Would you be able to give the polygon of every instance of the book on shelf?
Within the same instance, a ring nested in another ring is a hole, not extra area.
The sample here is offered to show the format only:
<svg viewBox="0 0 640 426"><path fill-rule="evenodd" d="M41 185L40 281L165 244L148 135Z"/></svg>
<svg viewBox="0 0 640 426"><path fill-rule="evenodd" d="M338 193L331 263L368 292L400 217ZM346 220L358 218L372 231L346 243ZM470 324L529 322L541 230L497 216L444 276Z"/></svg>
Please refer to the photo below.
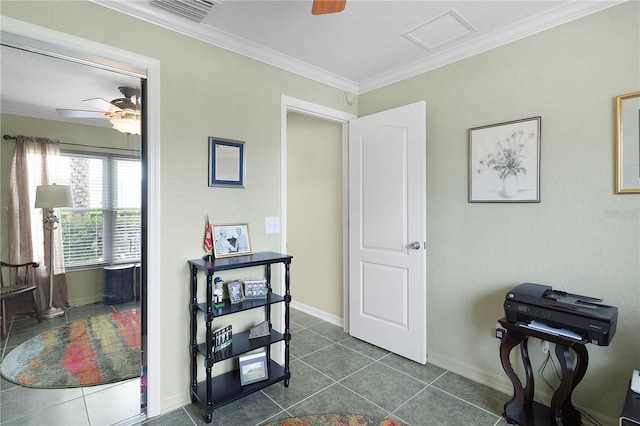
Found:
<svg viewBox="0 0 640 426"><path fill-rule="evenodd" d="M228 326L214 330L212 333L213 353L218 352L226 348L232 344L232 326L228 324Z"/></svg>

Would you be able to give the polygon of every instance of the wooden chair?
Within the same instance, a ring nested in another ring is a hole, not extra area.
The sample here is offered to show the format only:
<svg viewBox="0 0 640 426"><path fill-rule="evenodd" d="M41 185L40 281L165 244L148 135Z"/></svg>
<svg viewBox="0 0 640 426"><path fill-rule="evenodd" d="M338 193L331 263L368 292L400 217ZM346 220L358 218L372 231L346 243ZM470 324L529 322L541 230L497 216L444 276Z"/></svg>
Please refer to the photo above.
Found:
<svg viewBox="0 0 640 426"><path fill-rule="evenodd" d="M1 301L0 314L2 317L2 327L1 334L4 339L7 334L7 321L9 317L19 313L24 313L20 306L20 299L23 299L22 306L26 305L31 309L26 312L35 313L38 323L42 322L36 300L35 292L36 285L30 281L34 278L34 269L39 267L39 263L31 262L20 264L11 264L0 261L0 303Z"/></svg>

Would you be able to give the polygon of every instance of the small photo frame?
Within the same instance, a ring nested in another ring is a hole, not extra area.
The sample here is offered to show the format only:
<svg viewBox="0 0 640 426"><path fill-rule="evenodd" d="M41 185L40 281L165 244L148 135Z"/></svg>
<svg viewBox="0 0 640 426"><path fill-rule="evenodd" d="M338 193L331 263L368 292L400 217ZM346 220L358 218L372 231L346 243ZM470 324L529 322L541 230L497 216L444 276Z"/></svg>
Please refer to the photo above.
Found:
<svg viewBox="0 0 640 426"><path fill-rule="evenodd" d="M529 118L469 129L469 202L540 202L540 160L541 116Z"/></svg>
<svg viewBox="0 0 640 426"><path fill-rule="evenodd" d="M251 249L249 233L249 225L246 223L235 224L213 225L213 236L214 240L213 249L215 258L219 258L228 257L251 254Z"/></svg>
<svg viewBox="0 0 640 426"><path fill-rule="evenodd" d="M244 300L242 290L242 286L240 281L232 281L227 284L227 287L230 299L231 304L236 304L240 303Z"/></svg>
<svg viewBox="0 0 640 426"><path fill-rule="evenodd" d="M245 188L245 182L246 163L244 149L245 142L213 137L208 137L209 141L209 156L208 179L208 185L211 187L217 186L224 187Z"/></svg>
<svg viewBox="0 0 640 426"><path fill-rule="evenodd" d="M244 299L263 299L267 298L268 288L266 278L261 280L244 280Z"/></svg>
<svg viewBox="0 0 640 426"><path fill-rule="evenodd" d="M240 356L239 359L240 381L242 386L268 379L268 371L266 354L264 350L255 352Z"/></svg>

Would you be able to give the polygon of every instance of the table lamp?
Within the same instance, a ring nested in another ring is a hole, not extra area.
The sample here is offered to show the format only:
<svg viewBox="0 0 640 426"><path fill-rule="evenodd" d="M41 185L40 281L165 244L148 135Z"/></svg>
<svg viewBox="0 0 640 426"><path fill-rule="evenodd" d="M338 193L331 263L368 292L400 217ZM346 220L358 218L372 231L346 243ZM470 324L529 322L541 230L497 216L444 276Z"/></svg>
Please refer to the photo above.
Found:
<svg viewBox="0 0 640 426"><path fill-rule="evenodd" d="M53 232L57 228L56 224L59 223L59 219L54 213L54 208L73 206L72 194L70 186L52 184L54 185L47 185L37 186L36 193L35 208L48 208L48 215L44 220L44 225L50 232L49 285L49 307L40 314L45 319L55 318L64 314L64 310L53 306L54 273L53 268L54 255Z"/></svg>

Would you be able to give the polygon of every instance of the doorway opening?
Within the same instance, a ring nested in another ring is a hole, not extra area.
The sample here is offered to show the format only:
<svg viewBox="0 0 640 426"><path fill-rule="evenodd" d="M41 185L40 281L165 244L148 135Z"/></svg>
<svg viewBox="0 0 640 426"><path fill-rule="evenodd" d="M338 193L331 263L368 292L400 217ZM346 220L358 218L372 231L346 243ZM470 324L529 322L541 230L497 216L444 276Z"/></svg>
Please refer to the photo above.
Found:
<svg viewBox="0 0 640 426"><path fill-rule="evenodd" d="M347 257L348 253L347 246L347 204L348 197L346 173L347 168L348 128L348 122L356 117L355 115L298 99L282 95L281 106L281 212L282 217L281 236L281 251L289 254L289 217L287 212L290 207L288 197L290 173L287 164L289 160L288 156L289 128L289 114L297 114L338 124L341 128L336 137L341 138L342 164L337 166L343 175L341 196L342 200L342 229L327 229L326 232L335 232L341 234L342 256L342 270L337 274L342 284L342 297L343 301L342 312L328 313L324 310L311 306L293 302L294 307L320 317L334 324L341 326L348 332L348 304ZM306 226L314 227L318 225L310 223ZM315 244L312 240L304 244ZM331 165L335 169L336 165Z"/></svg>
<svg viewBox="0 0 640 426"><path fill-rule="evenodd" d="M144 102L141 150L143 187L141 197L142 234L141 281L142 337L142 352L146 358L142 358L142 382L146 389L142 393L147 401L140 401L146 408L147 417L153 417L160 414L159 361L160 333L159 272L159 257L160 237L159 216L153 212L159 212L159 154L160 150L159 131L159 64L157 60L57 32L9 18L3 18L2 43L25 50L73 61L93 67L139 76L147 79L142 91L147 93Z"/></svg>

